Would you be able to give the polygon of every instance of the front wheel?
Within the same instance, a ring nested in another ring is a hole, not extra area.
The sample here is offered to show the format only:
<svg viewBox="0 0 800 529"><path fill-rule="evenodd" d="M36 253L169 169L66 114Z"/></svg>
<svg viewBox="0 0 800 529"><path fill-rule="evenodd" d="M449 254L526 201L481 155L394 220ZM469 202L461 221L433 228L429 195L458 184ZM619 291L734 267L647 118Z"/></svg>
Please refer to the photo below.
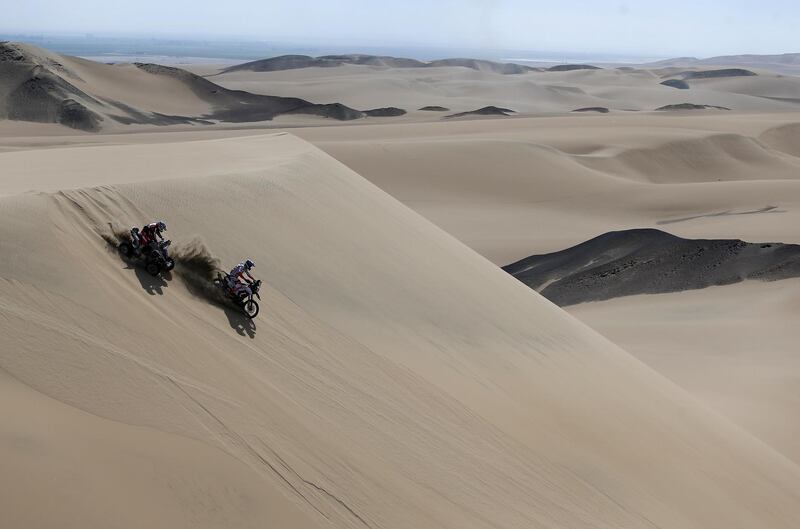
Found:
<svg viewBox="0 0 800 529"><path fill-rule="evenodd" d="M160 272L161 268L157 262L151 262L153 261L146 263L145 269L147 273L153 276L157 276Z"/></svg>
<svg viewBox="0 0 800 529"><path fill-rule="evenodd" d="M259 306L257 302L251 299L247 299L249 300L245 300L242 307L246 316L251 319L255 318L259 312Z"/></svg>
<svg viewBox="0 0 800 529"><path fill-rule="evenodd" d="M132 245L126 242L123 242L118 245L118 249L119 253L125 257L131 257L133 253L133 250Z"/></svg>

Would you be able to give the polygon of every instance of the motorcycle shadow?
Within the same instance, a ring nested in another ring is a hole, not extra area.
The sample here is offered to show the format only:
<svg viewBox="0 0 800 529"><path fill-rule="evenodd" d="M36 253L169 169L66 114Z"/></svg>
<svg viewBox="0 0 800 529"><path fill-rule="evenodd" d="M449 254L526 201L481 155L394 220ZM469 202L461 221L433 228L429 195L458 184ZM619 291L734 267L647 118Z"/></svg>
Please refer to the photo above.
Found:
<svg viewBox="0 0 800 529"><path fill-rule="evenodd" d="M131 263L126 263L128 270L132 268L143 289L147 293L150 295L164 295L164 288L168 286L166 278L161 275L153 276L141 267Z"/></svg>
<svg viewBox="0 0 800 529"><path fill-rule="evenodd" d="M177 275L182 279L190 294L198 298L203 299L215 306L223 310L228 320L229 326L241 336L246 336L251 339L255 338L256 332L256 326L255 322L243 314L242 310L232 305L220 292L219 288L213 284L213 278L205 277L205 274L199 274L187 271L182 268Z"/></svg>
<svg viewBox="0 0 800 529"><path fill-rule="evenodd" d="M171 272L163 272L156 276L149 274L144 268L143 264L121 254L118 249L118 244L129 240L124 235L116 234L114 236L105 234L103 238L107 244L108 251L116 255L125 266L125 269L133 270L143 289L150 295L164 295L163 289L168 286L167 281L172 279Z"/></svg>
<svg viewBox="0 0 800 529"><path fill-rule="evenodd" d="M254 321L246 316L239 310L226 306L223 309L228 319L230 326L241 336L246 336L251 339L255 339L256 330L256 326Z"/></svg>

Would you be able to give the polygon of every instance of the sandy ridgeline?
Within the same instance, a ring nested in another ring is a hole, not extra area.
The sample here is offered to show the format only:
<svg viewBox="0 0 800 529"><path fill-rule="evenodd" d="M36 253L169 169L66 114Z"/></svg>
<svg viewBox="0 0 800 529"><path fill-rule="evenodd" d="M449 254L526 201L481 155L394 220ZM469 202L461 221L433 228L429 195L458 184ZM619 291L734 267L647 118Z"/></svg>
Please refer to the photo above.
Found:
<svg viewBox="0 0 800 529"><path fill-rule="evenodd" d="M1 153L8 188L0 187L1 334L0 510L11 527L128 527L162 527L633 528L794 528L800 496L800 467L728 421L310 144L286 134L161 144L142 156L143 145L89 146ZM197 294L177 268L170 281L158 281L124 264L102 239L112 221L123 227L154 216L166 217L177 247L199 235L210 256L230 264L249 254L266 282L264 313L254 324ZM198 162L211 153L218 159L249 156L228 172ZM76 167L86 178L77 190L64 179L60 191L43 193ZM168 170L175 158L186 161L185 174ZM27 175L28 194L20 191L20 173Z"/></svg>

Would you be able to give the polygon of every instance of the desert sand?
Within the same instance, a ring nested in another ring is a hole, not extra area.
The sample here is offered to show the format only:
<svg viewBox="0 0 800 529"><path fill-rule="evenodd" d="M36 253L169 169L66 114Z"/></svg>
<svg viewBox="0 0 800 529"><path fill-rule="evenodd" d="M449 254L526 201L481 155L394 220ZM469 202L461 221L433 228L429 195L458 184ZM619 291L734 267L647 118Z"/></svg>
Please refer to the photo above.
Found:
<svg viewBox="0 0 800 529"><path fill-rule="evenodd" d="M419 110L398 118L365 118L342 123L321 117L285 115L246 126L227 123L115 124L92 134L52 123L0 122L0 408L0 512L16 527L143 527L642 528L794 528L800 512L800 465L793 429L784 426L796 409L798 372L790 325L798 313L797 280L760 282L559 308L498 267L531 254L560 250L612 229L655 227L686 237L725 237L795 243L800 189L796 105L760 96L701 87L692 98L645 71L646 85L606 70L525 73L592 88L592 96L542 88L537 81L459 67L425 68L425 75L448 77L437 98L408 81L418 71L346 65L288 72L234 72L210 78L227 89L321 102L336 101L353 108L444 106L457 113L494 105L515 110L522 116L446 118ZM168 278L154 278L119 258L112 245L121 230L154 218L166 218L179 266ZM248 255L265 281L262 314L253 322L211 297L203 275L215 266L230 267ZM138 104L149 112L195 117L214 111L209 102L149 100L141 87ZM658 106L687 102L731 107L732 111L651 112ZM571 106L612 106L608 114L571 114ZM642 107L640 112L622 112L613 100ZM748 76L758 94L767 75ZM322 94L321 78L342 77ZM371 86L395 78L392 91Z"/></svg>
<svg viewBox="0 0 800 529"><path fill-rule="evenodd" d="M753 242L799 243L800 172L797 115L733 114L697 117L648 115L560 117L348 129L335 136L329 127L297 131L500 266L532 255L560 251L615 229L656 228L686 238L741 239ZM796 282L779 282L706 289L690 293L627 298L568 309L649 365L796 460L800 456L790 440L795 404L800 396L794 352L798 337L790 323L798 317ZM786 383L754 373L747 381L730 382L727 376L742 356L773 363L764 368L780 371ZM731 311L734 298L745 310L729 318L716 316ZM703 358L705 377L698 377L694 358ZM635 310L644 303L652 304L652 315ZM669 315L683 311L699 324ZM758 308L776 306L776 319ZM742 288L749 288L747 299L736 298ZM710 340L717 344L710 355Z"/></svg>

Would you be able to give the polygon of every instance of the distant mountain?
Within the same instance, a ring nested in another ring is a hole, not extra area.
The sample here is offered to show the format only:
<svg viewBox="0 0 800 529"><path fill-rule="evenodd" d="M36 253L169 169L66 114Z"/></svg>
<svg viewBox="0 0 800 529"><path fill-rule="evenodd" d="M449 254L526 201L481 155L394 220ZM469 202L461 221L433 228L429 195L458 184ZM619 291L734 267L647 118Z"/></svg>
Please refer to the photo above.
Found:
<svg viewBox="0 0 800 529"><path fill-rule="evenodd" d="M309 114L340 120L351 120L371 116L397 116L405 113L403 109L387 108L362 111L337 103L317 104L298 98L254 94L244 91L227 89L193 73L177 68L144 63L109 65L72 57L59 55L28 45L0 41L0 119L58 124L89 132L98 131L110 123L162 125L189 124L211 125L215 122L251 122L271 120L282 114ZM108 82L100 84L85 80L103 78Z"/></svg>
<svg viewBox="0 0 800 529"><path fill-rule="evenodd" d="M227 68L223 72L246 71L266 72L317 67L335 67L347 64L352 64L399 68L425 67L426 63L412 59L367 55L351 54L353 55L333 55L314 57L303 55L285 55L248 62Z"/></svg>
<svg viewBox="0 0 800 529"><path fill-rule="evenodd" d="M224 69L222 73L241 71L267 72L316 67L324 68L341 66L349 64L374 66L388 68L464 67L475 70L503 74L518 74L536 70L536 68L509 63L502 63L484 60L463 58L440 59L428 62L424 62L413 59L384 56L354 54L350 55L333 55L314 57L303 55L285 55L258 60L237 65Z"/></svg>
<svg viewBox="0 0 800 529"><path fill-rule="evenodd" d="M759 55L751 54L718 56L702 59L691 57L682 57L653 62L644 65L651 68L670 67L681 67L724 66L762 69L795 75L800 75L800 53L788 53L777 55Z"/></svg>
<svg viewBox="0 0 800 529"><path fill-rule="evenodd" d="M475 70L508 75L513 74L519 74L535 70L535 68L509 63L501 63L485 60L458 58L452 59L442 59L429 62L426 66L433 67L451 66L470 68Z"/></svg>

